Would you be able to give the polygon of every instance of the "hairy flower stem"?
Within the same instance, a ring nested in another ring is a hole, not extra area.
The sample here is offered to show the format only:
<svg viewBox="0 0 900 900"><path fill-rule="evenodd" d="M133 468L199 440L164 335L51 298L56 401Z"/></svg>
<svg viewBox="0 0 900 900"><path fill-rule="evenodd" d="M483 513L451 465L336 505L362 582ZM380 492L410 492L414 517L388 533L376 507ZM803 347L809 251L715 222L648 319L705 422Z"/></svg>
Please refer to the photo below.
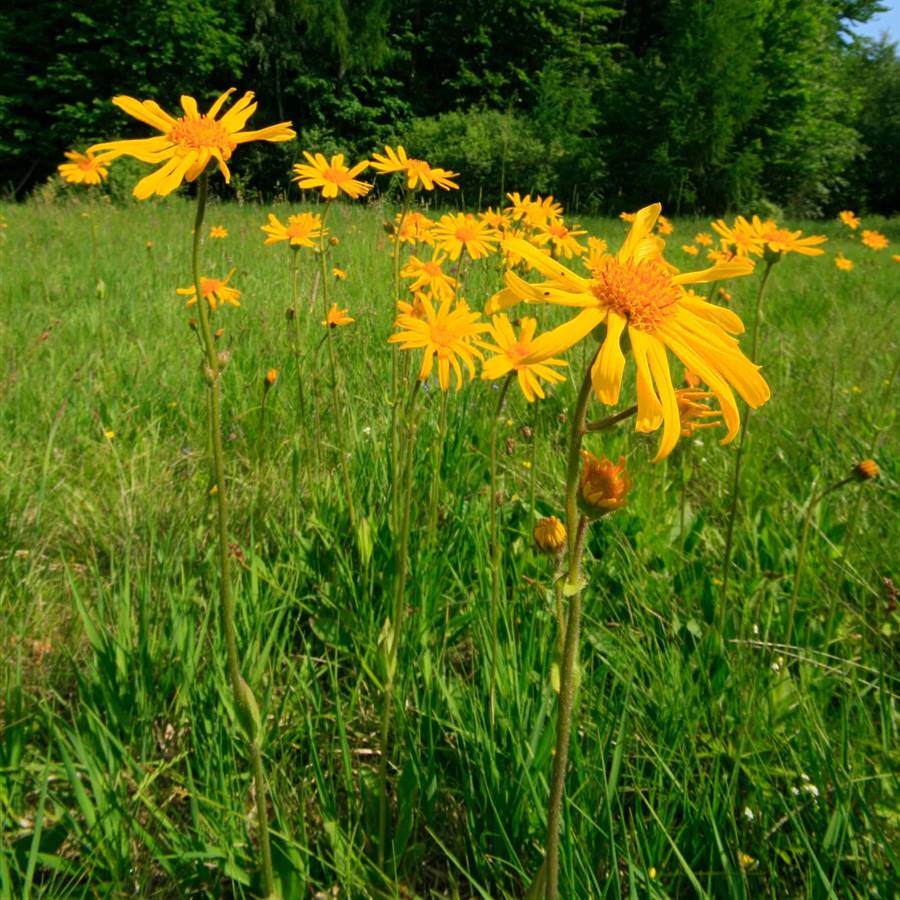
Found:
<svg viewBox="0 0 900 900"><path fill-rule="evenodd" d="M344 430L342 410L339 397L338 369L332 334L333 328L326 324L326 333L330 367L332 399L336 433L340 458L340 468L351 529L356 523L356 516L349 470L349 460ZM323 310L326 321L328 314L328 292L327 288L325 223L332 204L329 201L322 216L322 227L318 249Z"/></svg>
<svg viewBox="0 0 900 900"><path fill-rule="evenodd" d="M497 449L498 427L504 404L510 384L515 373L511 371L503 382L499 395L492 424L490 451L490 535L492 554L492 589L490 618L492 647L489 698L490 716L492 727L495 719L495 698L498 644L498 614L501 590L501 564L502 550L499 538L499 490L497 468Z"/></svg>
<svg viewBox="0 0 900 900"><path fill-rule="evenodd" d="M393 605L389 626L385 631L385 677L380 734L380 756L378 776L379 790L379 815L377 852L379 870L384 872L387 830L387 767L390 754L390 729L392 717L394 683L405 615L405 594L408 563L411 501L413 488L415 434L417 410L416 403L422 381L416 379L406 411L405 457L403 463L402 508L400 518L400 532L397 550Z"/></svg>
<svg viewBox="0 0 900 900"><path fill-rule="evenodd" d="M193 236L192 266L203 341L205 346L212 461L216 488L222 624L226 648L227 670L239 723L249 746L254 781L263 885L267 898L277 896L276 892L269 835L266 781L262 758L260 714L251 688L241 676L234 619L234 606L229 569L228 524L221 421L221 377L222 371L211 330L207 302L202 292L200 269L200 242L208 189L208 176L205 171L198 179L197 206Z"/></svg>
<svg viewBox="0 0 900 900"><path fill-rule="evenodd" d="M581 441L584 434L586 415L592 389L591 378L593 358L587 368L577 399L571 423L567 467L566 494L568 556L568 570L565 581L564 592L569 595L568 613L565 623L565 636L561 663L556 742L551 775L551 793L549 802L544 864L546 873L545 900L559 900L559 840L565 779L572 722L578 660L578 643L581 614L581 581L580 566L587 519L578 515L577 498Z"/></svg>
<svg viewBox="0 0 900 900"><path fill-rule="evenodd" d="M743 456L747 438L751 412L748 406L742 420L738 444L736 452L730 504L723 561L721 598L718 613L718 625L720 633L724 631L727 622L728 604L728 587L733 547L734 531L740 494L740 480ZM755 362L758 351L762 304L771 271L779 256L766 257L766 267L760 282L756 299L751 344L750 360Z"/></svg>

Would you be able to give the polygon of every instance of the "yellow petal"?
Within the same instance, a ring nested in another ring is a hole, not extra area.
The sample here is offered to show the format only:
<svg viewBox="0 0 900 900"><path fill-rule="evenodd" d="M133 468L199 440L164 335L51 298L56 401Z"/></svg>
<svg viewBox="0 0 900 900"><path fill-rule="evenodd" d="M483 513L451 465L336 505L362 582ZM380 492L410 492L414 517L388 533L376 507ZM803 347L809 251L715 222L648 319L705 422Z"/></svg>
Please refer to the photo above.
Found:
<svg viewBox="0 0 900 900"><path fill-rule="evenodd" d="M618 402L625 364L625 358L620 346L621 336L626 324L626 318L610 310L606 321L607 333L593 366L591 374L593 387L598 400L607 405L613 405Z"/></svg>
<svg viewBox="0 0 900 900"><path fill-rule="evenodd" d="M617 259L621 262L633 259L640 244L651 232L661 211L661 203L656 203L641 209L637 213L627 236L617 254Z"/></svg>
<svg viewBox="0 0 900 900"><path fill-rule="evenodd" d="M129 96L120 95L113 98L112 102L129 115L164 132L168 133L175 124L175 119L163 110L154 102L149 100L141 102Z"/></svg>

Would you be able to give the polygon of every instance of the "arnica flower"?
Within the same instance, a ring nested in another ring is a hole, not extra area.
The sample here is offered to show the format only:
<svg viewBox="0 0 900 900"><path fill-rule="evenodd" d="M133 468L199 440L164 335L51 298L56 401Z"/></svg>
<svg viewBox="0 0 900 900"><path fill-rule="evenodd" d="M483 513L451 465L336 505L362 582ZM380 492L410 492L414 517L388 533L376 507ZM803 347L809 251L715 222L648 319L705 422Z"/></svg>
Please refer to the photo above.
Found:
<svg viewBox="0 0 900 900"><path fill-rule="evenodd" d="M521 221L533 228L539 228L550 218L560 218L563 214L563 209L561 204L554 200L552 195L546 197L536 196L533 200L529 193L523 197L517 192L506 194L512 204L506 210L515 222Z"/></svg>
<svg viewBox="0 0 900 900"><path fill-rule="evenodd" d="M240 292L227 284L237 269L233 268L224 279L201 277L201 292L213 311L227 303L236 307L240 307ZM195 285L188 288L179 288L175 290L177 294L190 297L186 305L191 306L197 302Z"/></svg>
<svg viewBox="0 0 900 900"><path fill-rule="evenodd" d="M740 256L698 272L680 273L662 258L663 240L651 234L661 205L655 204L641 210L617 255L604 257L590 278L583 278L521 240L507 239L506 243L552 280L531 285L511 271L506 272L507 288L492 299L499 308L523 301L581 308L577 317L542 336L541 352L523 358L522 363L539 362L551 356L558 356L605 323L605 331L591 373L595 396L606 405L618 404L626 360L620 344L627 329L637 374L637 431L648 432L663 426L663 435L656 461L668 455L677 442L682 425L667 358L667 348L706 383L719 401L728 430L721 443L730 442L737 433L740 419L732 385L753 409L769 399L770 391L755 365L742 354L733 335L743 333L743 324L735 313L688 294L685 285L714 282L752 273L753 261Z"/></svg>
<svg viewBox="0 0 900 900"><path fill-rule="evenodd" d="M699 253L699 248L693 245L685 244L681 248L685 253L691 256L697 256Z"/></svg>
<svg viewBox="0 0 900 900"><path fill-rule="evenodd" d="M586 261L589 271L597 268L601 259L608 253L608 245L606 241L602 239L592 236L587 237L588 253Z"/></svg>
<svg viewBox="0 0 900 900"><path fill-rule="evenodd" d="M877 478L880 473L880 469L877 463L874 459L869 458L861 461L853 468L852 473L853 477L860 482Z"/></svg>
<svg viewBox="0 0 900 900"><path fill-rule="evenodd" d="M278 376L278 370L274 368L270 368L267 372L264 379L264 383L266 388L270 388L276 383Z"/></svg>
<svg viewBox="0 0 900 900"><path fill-rule="evenodd" d="M449 258L439 250L434 250L431 260L421 260L415 255L411 256L407 264L401 269L400 274L403 278L415 279L409 287L411 292L430 291L440 301L452 299L458 284L456 280L443 271L442 264Z"/></svg>
<svg viewBox="0 0 900 900"><path fill-rule="evenodd" d="M673 233L674 228L670 221L665 216L659 215L657 222L657 228L656 230L659 235L667 236Z"/></svg>
<svg viewBox="0 0 900 900"><path fill-rule="evenodd" d="M444 300L436 311L431 301L422 294L422 303L425 313L424 319L405 313L398 315L394 326L399 330L388 338L389 343L398 343L402 349L423 350L424 356L418 379L426 381L432 371L437 357L439 385L443 392L449 389L451 367L456 377L456 390L460 389L463 379L460 360L465 364L471 380L474 376L476 358L483 359L483 355L472 345L471 341L490 327L479 321L479 313L470 311L464 304L453 305L452 301Z"/></svg>
<svg viewBox="0 0 900 900"><path fill-rule="evenodd" d="M435 223L427 216L417 211L412 211L403 216L399 212L395 217L395 223L393 229L386 223L386 228L391 230L391 240L397 239L402 243L416 244L421 243L433 246L434 238L431 232Z"/></svg>
<svg viewBox="0 0 900 900"><path fill-rule="evenodd" d="M713 244L713 239L711 235L705 232L699 232L694 237L694 242L705 247L709 247Z"/></svg>
<svg viewBox="0 0 900 900"><path fill-rule="evenodd" d="M484 211L479 213L479 217L482 222L488 226L498 231L505 231L509 224L509 217L507 211L503 210L495 210L490 206Z"/></svg>
<svg viewBox="0 0 900 900"><path fill-rule="evenodd" d="M676 396L680 417L682 437L692 437L697 430L722 426L721 411L712 409L705 401L715 397L712 392L692 389L681 389L676 391ZM717 421L703 421L714 419Z"/></svg>
<svg viewBox="0 0 900 900"><path fill-rule="evenodd" d="M226 182L230 182L230 172L227 163L238 144L259 140L281 142L293 139L296 135L288 121L254 131L241 130L257 108L253 92L246 92L220 119L216 118L235 89L231 88L221 95L204 115L200 113L195 98L182 95L181 102L184 115L176 120L151 100L141 102L128 96L113 97L113 103L133 117L159 130L162 134L153 138L107 142L92 146L93 151L110 150L114 157L128 155L151 164L163 163L161 167L138 182L133 192L138 199L146 199L153 195L166 196L177 188L184 181L193 182L206 169L211 160L215 160Z"/></svg>
<svg viewBox="0 0 900 900"><path fill-rule="evenodd" d="M761 221L755 214L752 221L754 231L765 244L767 250L775 254L783 255L791 252L809 256L822 255L825 251L815 245L827 242L827 236L815 236L801 237L802 232L798 230L794 231L778 227L774 220Z"/></svg>
<svg viewBox="0 0 900 900"><path fill-rule="evenodd" d="M834 261L837 268L842 271L848 272L852 271L854 267L854 263L839 252L836 256Z"/></svg>
<svg viewBox="0 0 900 900"><path fill-rule="evenodd" d="M268 235L264 243L265 247L283 241L288 241L292 248L305 247L314 249L323 233L321 216L313 213L303 213L289 216L287 225L283 224L274 214L268 213L268 224L261 226L261 230Z"/></svg>
<svg viewBox="0 0 900 900"><path fill-rule="evenodd" d="M394 149L385 145L385 155L373 153L372 167L381 174L403 173L406 178L407 188L411 191L420 187L428 191L433 191L436 185L445 190L458 189L458 185L452 179L458 177L458 173L435 167L424 161L408 157L404 147L399 145Z"/></svg>
<svg viewBox="0 0 900 900"><path fill-rule="evenodd" d="M530 355L540 355L542 338L534 339L537 323L535 318L526 316L521 318L520 334L517 338L507 316L503 314L493 317L489 331L497 346L479 340L479 346L495 355L483 364L482 379L493 380L506 376L509 372L514 371L523 394L528 402L534 402L536 397L544 399L545 395L539 379L552 383L559 383L565 380L565 376L551 368L569 365L564 359L546 358L540 362L522 363Z"/></svg>
<svg viewBox="0 0 900 900"><path fill-rule="evenodd" d="M471 214L445 214L432 229L433 235L438 246L449 253L451 260L457 261L464 250L473 261L486 256L494 251L499 236L495 231Z"/></svg>
<svg viewBox="0 0 900 900"><path fill-rule="evenodd" d="M842 223L853 230L857 229L861 223L861 221L851 210L844 210L839 212L839 218Z"/></svg>
<svg viewBox="0 0 900 900"><path fill-rule="evenodd" d="M552 555L558 555L566 544L567 534L565 527L561 521L555 516L543 517L536 523L533 534L535 543L541 552Z"/></svg>
<svg viewBox="0 0 900 900"><path fill-rule="evenodd" d="M866 246L873 250L882 250L889 246L889 240L881 233L875 230L862 230L862 243Z"/></svg>
<svg viewBox="0 0 900 900"><path fill-rule="evenodd" d="M333 277L337 280L342 281L346 280L347 276L347 272L337 267L332 267L332 273Z"/></svg>
<svg viewBox="0 0 900 900"><path fill-rule="evenodd" d="M417 319L427 319L427 311L424 304L425 299L432 301L434 298L426 294L416 292L412 303L401 299L397 301L397 306L398 314L402 314L411 316Z"/></svg>
<svg viewBox="0 0 900 900"><path fill-rule="evenodd" d="M712 223L711 227L721 238L723 243L726 247L733 248L735 255L742 256L756 255L761 257L764 247L764 241L757 233L751 224L742 216L737 216L732 226L728 226L722 218Z"/></svg>
<svg viewBox="0 0 900 900"><path fill-rule="evenodd" d="M580 450L583 462L578 491L578 505L584 515L591 519L595 519L621 508L626 504L627 495L631 487L631 481L625 467L625 457L621 456L618 463L614 464L604 456L598 458L586 450Z"/></svg>
<svg viewBox="0 0 900 900"><path fill-rule="evenodd" d="M707 252L706 256L709 261L715 264L726 263L730 261L734 258L734 254L730 250L724 249L720 250L712 249Z"/></svg>
<svg viewBox="0 0 900 900"><path fill-rule="evenodd" d="M209 233L209 237L212 239L223 239L228 237L228 233L227 229L222 226L212 226Z"/></svg>
<svg viewBox="0 0 900 900"><path fill-rule="evenodd" d="M366 169L370 164L366 159L349 169L344 163L344 154L334 154L329 162L322 153L313 154L303 151L308 164L298 163L292 167L297 176L293 179L301 189L320 189L324 199L336 199L341 191L354 200L367 195L372 188L371 184L357 180L356 176Z"/></svg>
<svg viewBox="0 0 900 900"><path fill-rule="evenodd" d="M74 184L82 184L90 186L96 186L106 179L108 174L108 162L116 156L112 152L97 156L89 149L85 155L74 151L68 151L64 154L69 162L58 165L58 170L65 181Z"/></svg>
<svg viewBox="0 0 900 900"><path fill-rule="evenodd" d="M348 309L339 309L336 303L333 303L330 309L328 310L326 319L321 321L321 325L333 328L348 325L355 321L355 319L347 315Z"/></svg>
<svg viewBox="0 0 900 900"><path fill-rule="evenodd" d="M900 263L900 254L893 254L892 256L892 260L896 262Z"/></svg>
<svg viewBox="0 0 900 900"><path fill-rule="evenodd" d="M624 211L619 214L620 220L627 224L632 224L635 222L637 214Z"/></svg>
<svg viewBox="0 0 900 900"><path fill-rule="evenodd" d="M538 228L537 233L531 238L534 245L545 246L549 243L557 255L570 259L574 256L580 256L586 252L586 248L577 241L578 236L588 233L577 226L571 229L566 226L561 218L551 217L542 225Z"/></svg>

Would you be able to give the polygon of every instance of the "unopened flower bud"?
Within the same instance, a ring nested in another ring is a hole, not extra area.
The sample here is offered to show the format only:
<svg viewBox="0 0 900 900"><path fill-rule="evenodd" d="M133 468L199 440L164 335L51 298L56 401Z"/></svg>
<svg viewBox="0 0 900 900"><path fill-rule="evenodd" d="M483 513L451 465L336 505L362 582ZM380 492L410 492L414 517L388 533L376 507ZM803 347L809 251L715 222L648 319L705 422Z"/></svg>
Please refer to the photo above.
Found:
<svg viewBox="0 0 900 900"><path fill-rule="evenodd" d="M545 553L555 555L560 553L566 542L567 538L566 529L560 520L554 516L548 516L540 519L536 524L534 530L534 540L539 550Z"/></svg>
<svg viewBox="0 0 900 900"><path fill-rule="evenodd" d="M333 236L329 237L329 242L330 246L334 247L338 246L339 242L339 240L336 236L332 235Z"/></svg>
<svg viewBox="0 0 900 900"><path fill-rule="evenodd" d="M578 495L579 508L588 518L595 519L626 505L626 498L631 486L631 480L625 468L625 457L621 456L618 463L614 464L605 457L599 458L582 449L581 454L584 461L579 484Z"/></svg>
<svg viewBox="0 0 900 900"><path fill-rule="evenodd" d="M278 373L277 369L271 367L267 372L264 380L266 389L271 388L275 383L277 381Z"/></svg>
<svg viewBox="0 0 900 900"><path fill-rule="evenodd" d="M232 355L231 350L227 349L218 353L217 356L218 365L220 370L226 368L230 361Z"/></svg>
<svg viewBox="0 0 900 900"><path fill-rule="evenodd" d="M860 482L873 479L878 477L880 473L880 468L874 459L869 458L861 461L853 468L852 474L855 479Z"/></svg>

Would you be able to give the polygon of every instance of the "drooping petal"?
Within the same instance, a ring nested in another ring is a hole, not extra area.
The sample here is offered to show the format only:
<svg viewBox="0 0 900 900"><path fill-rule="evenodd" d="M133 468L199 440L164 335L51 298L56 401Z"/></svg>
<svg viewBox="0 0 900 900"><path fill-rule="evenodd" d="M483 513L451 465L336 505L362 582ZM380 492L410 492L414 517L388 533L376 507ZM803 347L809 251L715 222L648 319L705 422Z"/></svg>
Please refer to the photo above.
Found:
<svg viewBox="0 0 900 900"><path fill-rule="evenodd" d="M668 455L676 445L681 432L681 418L669 367L664 344L653 338L648 338L648 360L663 408L663 436L657 453L653 461L656 462Z"/></svg>
<svg viewBox="0 0 900 900"><path fill-rule="evenodd" d="M731 334L742 334L745 329L740 317L730 310L693 297L684 297L680 305L684 308L707 320L712 322Z"/></svg>
<svg viewBox="0 0 900 900"><path fill-rule="evenodd" d="M593 366L591 374L594 391L598 400L607 405L614 405L618 402L625 365L625 358L621 348L621 339L627 320L616 312L610 311L606 319L607 333Z"/></svg>
<svg viewBox="0 0 900 900"><path fill-rule="evenodd" d="M637 329L629 328L629 335L636 367L636 378L638 406L635 430L644 433L656 430L662 422L663 414L663 409L658 397L654 388L649 366L647 346L650 340L649 336Z"/></svg>
<svg viewBox="0 0 900 900"><path fill-rule="evenodd" d="M537 271L554 279L562 288L576 293L590 291L590 282L570 270L522 239L509 237L503 241L503 248L524 259L532 265Z"/></svg>

